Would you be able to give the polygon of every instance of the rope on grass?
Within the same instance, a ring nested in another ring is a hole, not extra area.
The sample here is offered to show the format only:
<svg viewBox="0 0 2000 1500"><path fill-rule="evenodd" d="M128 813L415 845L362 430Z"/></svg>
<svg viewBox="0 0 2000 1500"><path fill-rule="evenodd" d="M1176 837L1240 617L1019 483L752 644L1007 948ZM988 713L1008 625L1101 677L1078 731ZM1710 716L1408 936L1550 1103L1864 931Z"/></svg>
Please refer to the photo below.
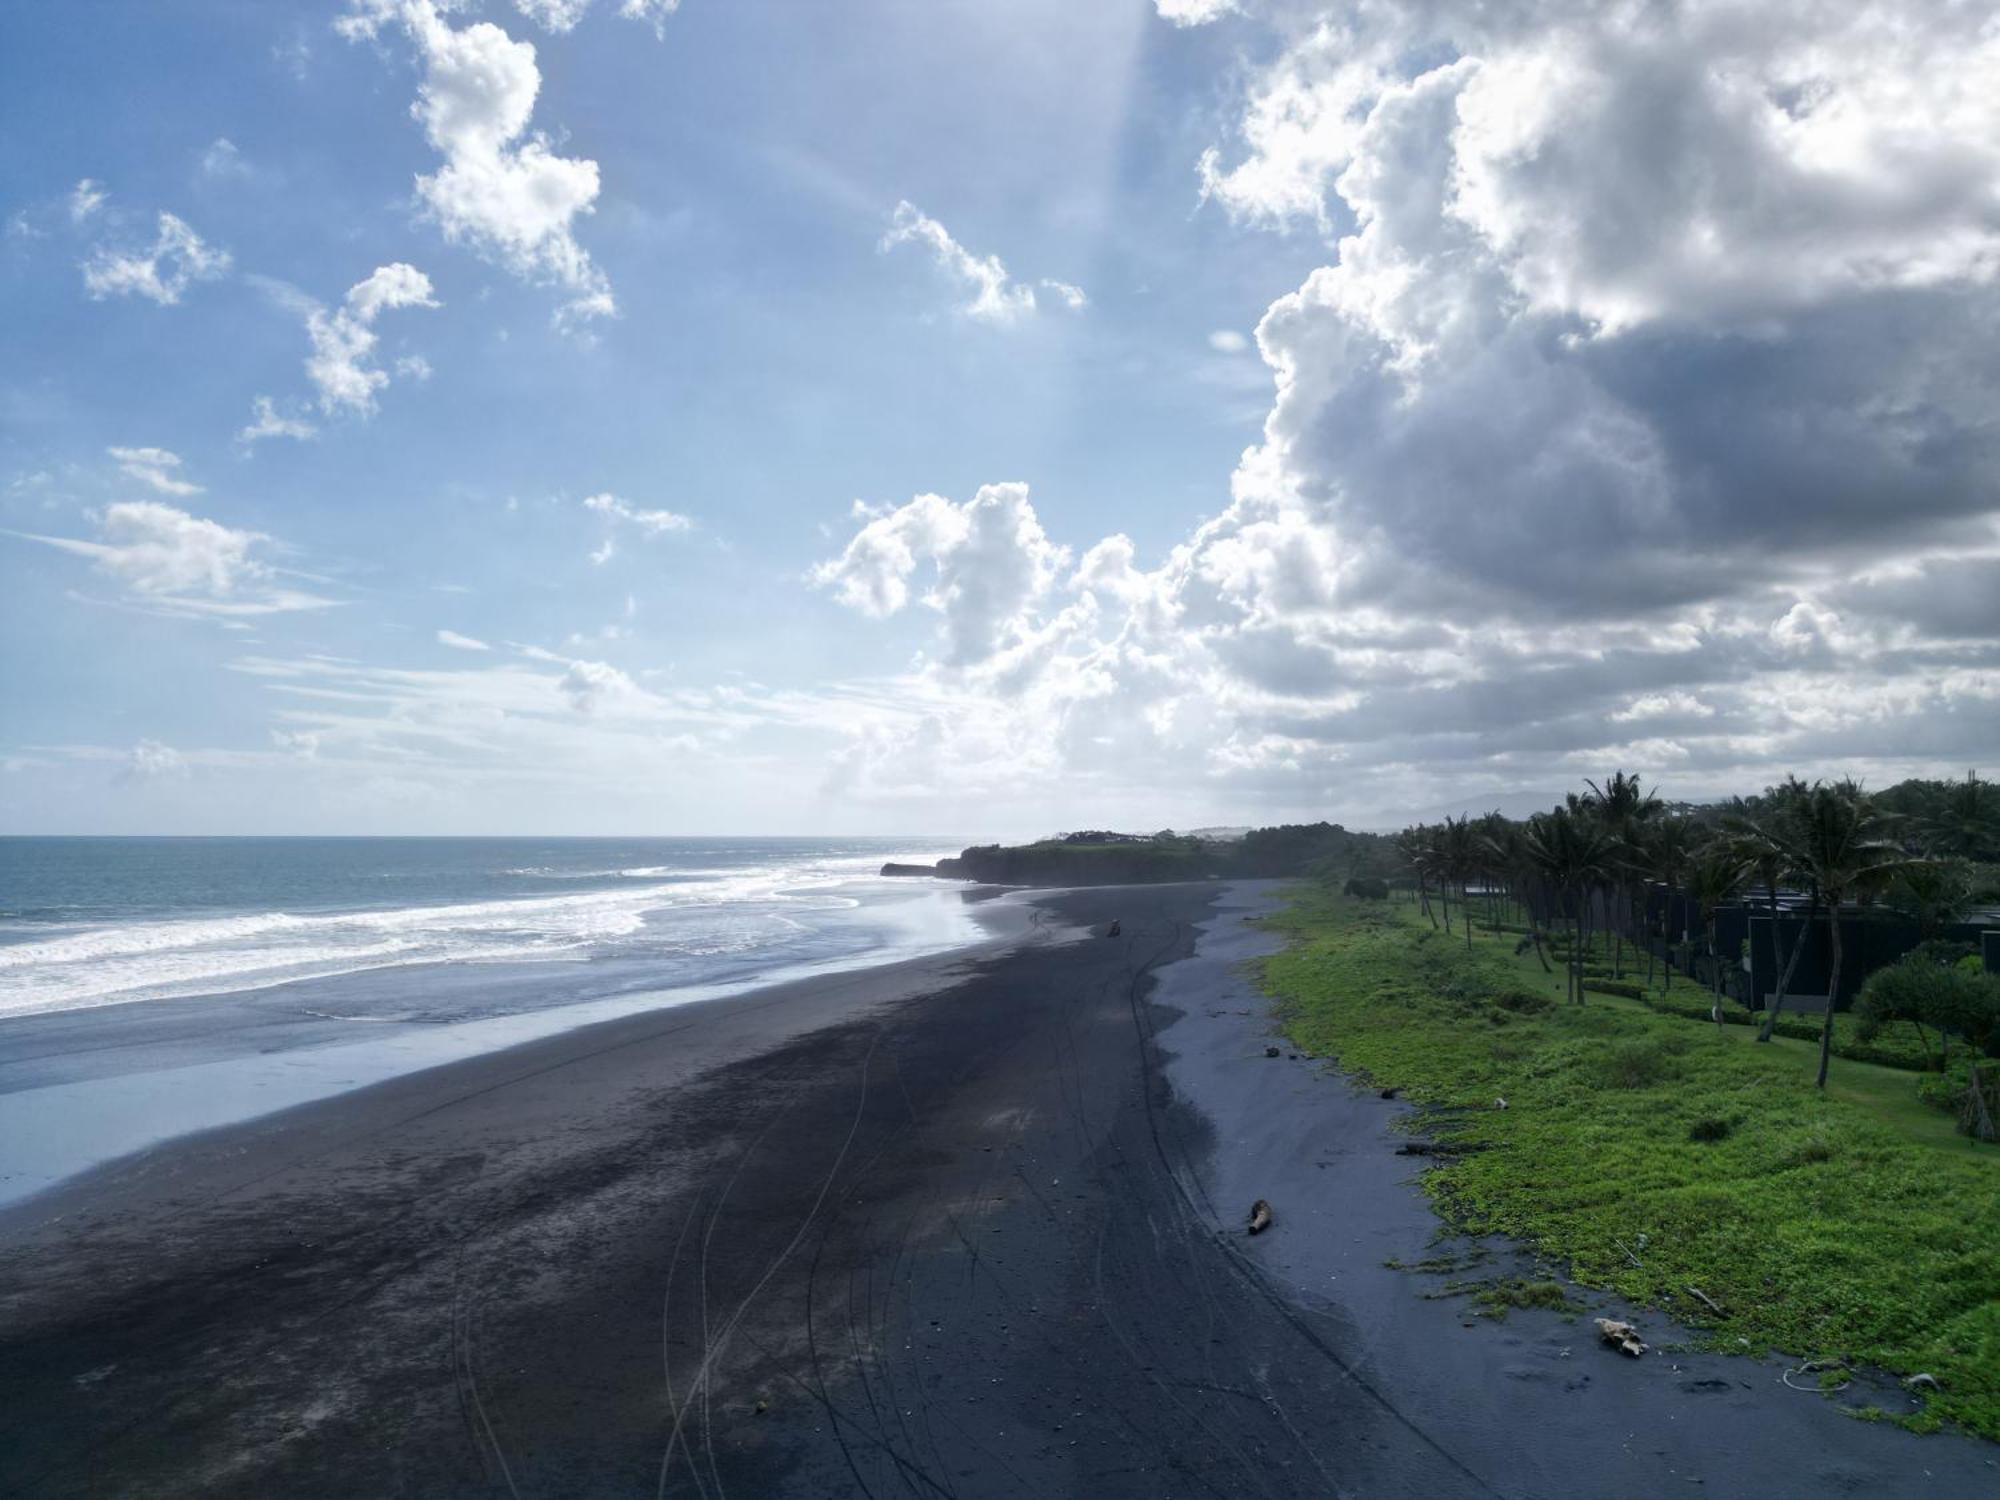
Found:
<svg viewBox="0 0 2000 1500"><path fill-rule="evenodd" d="M1807 1361L1797 1367L1783 1371L1780 1376L1781 1383L1791 1390L1820 1394L1831 1394L1846 1390L1853 1383L1851 1373L1845 1364L1838 1361ZM1815 1374L1838 1369L1846 1377L1838 1385L1801 1387L1794 1384L1791 1377L1795 1375Z"/></svg>

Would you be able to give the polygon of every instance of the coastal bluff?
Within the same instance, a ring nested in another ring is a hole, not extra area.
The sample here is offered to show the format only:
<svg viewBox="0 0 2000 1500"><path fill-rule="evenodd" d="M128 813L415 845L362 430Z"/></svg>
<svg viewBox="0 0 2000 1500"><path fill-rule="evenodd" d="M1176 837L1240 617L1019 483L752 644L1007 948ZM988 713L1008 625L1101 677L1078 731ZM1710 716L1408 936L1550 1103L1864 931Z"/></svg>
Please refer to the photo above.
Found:
<svg viewBox="0 0 2000 1500"><path fill-rule="evenodd" d="M1276 877L1337 870L1343 876L1355 868L1383 863L1386 853L1378 835L1352 832L1334 824L1320 823L1244 830L1234 836L1164 832L1146 835L1091 830L1014 846L995 844L970 847L933 865L891 862L881 867L883 877L932 877L1008 886L1057 887Z"/></svg>

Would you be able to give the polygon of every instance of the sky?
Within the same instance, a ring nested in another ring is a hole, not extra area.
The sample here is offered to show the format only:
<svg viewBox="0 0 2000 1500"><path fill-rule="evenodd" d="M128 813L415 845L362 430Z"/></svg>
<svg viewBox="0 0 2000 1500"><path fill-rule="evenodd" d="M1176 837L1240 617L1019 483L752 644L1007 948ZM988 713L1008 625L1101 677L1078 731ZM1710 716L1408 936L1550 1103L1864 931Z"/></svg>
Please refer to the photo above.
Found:
<svg viewBox="0 0 2000 1500"><path fill-rule="evenodd" d="M1887 782L1992 765L2000 704L2000 27L1988 4L1822 0L848 0L185 0L170 6L87 0L0 11L0 825L12 833L948 834L970 837L1320 819L1378 828L1454 810L1524 812L1620 767L1687 799L1756 790L1790 772Z"/></svg>

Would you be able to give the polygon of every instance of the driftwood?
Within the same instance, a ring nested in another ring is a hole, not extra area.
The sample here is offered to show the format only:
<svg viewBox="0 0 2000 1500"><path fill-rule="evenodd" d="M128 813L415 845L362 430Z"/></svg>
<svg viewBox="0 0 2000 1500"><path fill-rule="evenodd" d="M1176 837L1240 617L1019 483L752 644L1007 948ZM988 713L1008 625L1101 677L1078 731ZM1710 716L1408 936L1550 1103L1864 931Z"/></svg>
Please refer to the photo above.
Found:
<svg viewBox="0 0 2000 1500"><path fill-rule="evenodd" d="M1723 1309L1711 1298L1697 1287L1690 1285L1688 1291L1714 1314L1719 1317L1726 1316Z"/></svg>
<svg viewBox="0 0 2000 1500"><path fill-rule="evenodd" d="M1250 1210L1247 1233L1254 1236L1269 1228L1274 1220L1270 1204L1265 1200L1258 1198Z"/></svg>
<svg viewBox="0 0 2000 1500"><path fill-rule="evenodd" d="M1636 1327L1626 1321L1599 1317L1595 1322L1603 1340L1628 1356L1636 1358L1645 1355L1648 1346L1638 1337Z"/></svg>

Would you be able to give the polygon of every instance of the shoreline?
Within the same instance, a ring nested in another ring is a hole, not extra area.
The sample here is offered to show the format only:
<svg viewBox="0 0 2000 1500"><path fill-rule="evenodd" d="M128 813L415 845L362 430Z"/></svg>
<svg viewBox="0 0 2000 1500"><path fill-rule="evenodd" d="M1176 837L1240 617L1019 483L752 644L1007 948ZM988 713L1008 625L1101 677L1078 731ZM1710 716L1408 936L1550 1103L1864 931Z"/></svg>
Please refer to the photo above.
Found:
<svg viewBox="0 0 2000 1500"><path fill-rule="evenodd" d="M1273 1015L1241 966L1273 938L1246 925L1275 895L1267 885L1102 888L1032 896L1044 925L1015 944L779 988L763 998L607 1023L163 1147L0 1214L0 1395L15 1418L0 1442L0 1477L39 1494L845 1494L1560 1496L1671 1492L1685 1482L1706 1495L1975 1493L2000 1478L2000 1447L1857 1424L1817 1397L1706 1382L1685 1357L1625 1361L1548 1313L1477 1328L1383 1259L1421 1256L1440 1225L1393 1147L1395 1108L1306 1059L1267 1058ZM1252 1241L1239 1221L1252 1196L1271 1200L1278 1223ZM1703 1356L1748 1381L1751 1362Z"/></svg>
<svg viewBox="0 0 2000 1500"><path fill-rule="evenodd" d="M386 966L244 990L86 1006L0 1018L0 1209L32 1199L85 1172L187 1136L241 1124L398 1078L624 1018L752 997L765 989L983 949L1017 940L1032 919L1022 906L994 890L935 892L964 930L934 943L889 942L855 954L795 961L701 982L661 985L648 960L601 959L576 963L564 979L585 989L549 1004L549 962L448 963ZM412 994L431 1008L462 994L468 1015L407 1014ZM511 993L523 997L512 1009L493 998Z"/></svg>

